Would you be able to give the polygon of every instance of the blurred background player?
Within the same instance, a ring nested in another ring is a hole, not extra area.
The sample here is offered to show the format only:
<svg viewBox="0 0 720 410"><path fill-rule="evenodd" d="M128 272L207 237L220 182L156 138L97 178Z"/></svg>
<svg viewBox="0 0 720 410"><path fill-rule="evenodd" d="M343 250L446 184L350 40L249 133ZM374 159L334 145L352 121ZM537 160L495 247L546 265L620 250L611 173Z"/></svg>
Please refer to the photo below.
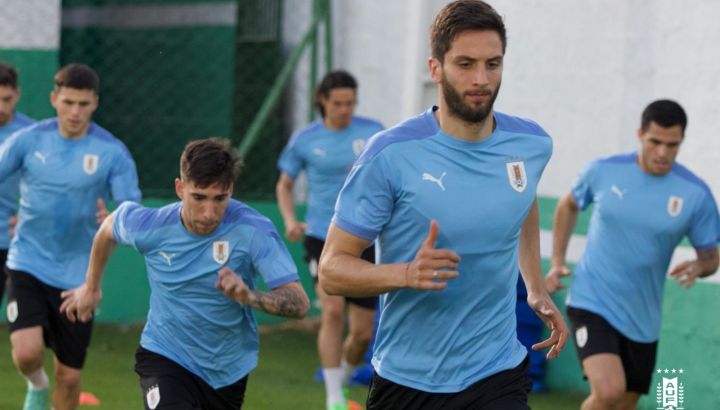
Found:
<svg viewBox="0 0 720 410"><path fill-rule="evenodd" d="M64 292L62 309L71 321L88 321L101 300L101 282L105 266L117 243L132 246L145 257L151 289L150 311L136 355L136 367L146 409L194 409L233 410L242 407L249 373L257 364L259 339L252 307L277 316L303 318L309 309L309 300L299 281L296 268L284 243L269 220L250 207L231 198L240 165L237 155L226 140L210 139L190 142L181 156L180 177L174 181L179 201L158 209L146 208L134 203L123 204L104 221L94 240L86 282L78 289ZM271 290L267 292L254 290L260 276Z"/></svg>
<svg viewBox="0 0 720 410"><path fill-rule="evenodd" d="M98 104L99 80L97 74L87 65L71 64L60 69L55 76L50 99L58 117L41 121L14 134L0 146L0 181L20 171L22 187L18 225L9 250L6 265L9 279L7 312L14 365L28 381L28 390L25 402L25 410L46 409L48 399L48 379L44 369L44 345L50 347L55 355L55 388L52 399L55 410L73 409L78 405L81 375L91 335L92 322L72 324L59 312L62 290L78 287L83 281L93 237L99 225L108 214L105 204L111 196L116 202L139 201L141 196L135 164L124 144L90 119Z"/></svg>
<svg viewBox="0 0 720 410"><path fill-rule="evenodd" d="M20 91L17 70L11 65L0 61L0 145L13 133L23 127L33 124L34 120L15 110L20 97ZM0 180L0 303L2 303L6 282L6 276L4 267L14 223L17 210L19 191L19 173Z"/></svg>
<svg viewBox="0 0 720 410"><path fill-rule="evenodd" d="M327 74L318 85L314 101L322 117L294 134L279 158L278 167L281 173L276 189L279 207L284 221L286 238L294 243L305 235L304 245L311 275L317 285L317 267L333 213L337 196L350 169L370 137L383 128L379 122L353 115L357 100L357 83L353 76L344 71L334 71ZM327 295L320 287L316 285L316 292L321 304L321 323L318 336L318 348L326 390L327 409L340 410L347 406L342 390L348 383L354 367L361 363L373 334L373 323L377 297L347 298ZM293 187L296 179L302 170L306 171L308 191L305 224L297 220L293 197ZM363 258L374 263L374 247L364 249ZM344 342L342 338L345 320L345 306L348 310L349 330Z"/></svg>
<svg viewBox="0 0 720 410"><path fill-rule="evenodd" d="M637 132L640 149L636 152L597 159L586 166L568 193L558 203L553 224L552 266L546 278L547 289L553 292L563 287L559 279L571 273L566 264L566 251L579 212L594 203L584 254L575 267L575 274L567 299L567 312L573 327L577 351L584 373L590 382L591 394L582 404L582 409L634 409L640 396L649 392L654 369L661 322L663 291L673 251L684 237L688 237L697 254L697 260L681 262L669 272L682 286L691 287L698 277L706 277L717 270L719 262L717 244L720 237L720 224L717 205L708 186L689 170L675 161L684 138L687 122L685 111L677 102L669 100L657 100L648 105L642 113L641 125Z"/></svg>
<svg viewBox="0 0 720 410"><path fill-rule="evenodd" d="M504 21L490 5L481 1L461 0L447 4L436 16L431 29L431 51L428 67L438 92L438 105L373 137L352 170L340 194L320 264L320 285L330 294L357 296L380 295L380 317L372 361L375 370L367 399L367 409L528 409L529 377L527 352L516 337L516 282L519 269L528 288L527 302L552 331L550 337L532 348L552 347L546 357L555 358L565 343L568 329L542 283L539 247L539 215L535 190L553 149L549 135L534 122L493 111L493 104L500 90L506 44ZM382 264L372 265L359 258L363 250L377 237Z"/></svg>

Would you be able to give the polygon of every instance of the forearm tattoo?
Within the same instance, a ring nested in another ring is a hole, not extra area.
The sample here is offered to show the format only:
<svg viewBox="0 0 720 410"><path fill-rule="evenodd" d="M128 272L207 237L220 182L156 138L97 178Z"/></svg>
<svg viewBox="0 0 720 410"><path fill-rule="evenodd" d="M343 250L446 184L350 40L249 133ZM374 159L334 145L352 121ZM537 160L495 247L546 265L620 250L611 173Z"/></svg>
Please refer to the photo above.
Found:
<svg viewBox="0 0 720 410"><path fill-rule="evenodd" d="M297 288L291 287L276 288L270 292L252 291L255 295L255 302L252 306L263 311L277 316L299 318L304 317L309 307L309 303L307 299Z"/></svg>

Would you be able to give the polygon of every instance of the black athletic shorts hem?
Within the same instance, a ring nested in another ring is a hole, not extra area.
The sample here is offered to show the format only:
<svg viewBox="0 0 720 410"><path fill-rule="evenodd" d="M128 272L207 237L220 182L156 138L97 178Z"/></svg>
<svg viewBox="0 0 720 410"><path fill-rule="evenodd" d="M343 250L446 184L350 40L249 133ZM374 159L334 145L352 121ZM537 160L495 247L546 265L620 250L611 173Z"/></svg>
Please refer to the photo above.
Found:
<svg viewBox="0 0 720 410"><path fill-rule="evenodd" d="M8 249L0 249L0 304L2 303L3 297L5 293L5 290L7 286L7 275L5 267L7 257Z"/></svg>
<svg viewBox="0 0 720 410"><path fill-rule="evenodd" d="M657 342L647 343L636 342L628 338L614 327L601 316L588 310L567 306L566 310L572 326L576 350L580 362L593 355L604 353L616 354L620 357L625 374L626 382L626 391L644 394L649 393L656 361Z"/></svg>
<svg viewBox="0 0 720 410"><path fill-rule="evenodd" d="M27 272L17 271L5 267L8 278L8 295L7 314L9 333L19 330L37 326L42 326L44 343L50 348L61 363L74 369L82 369L87 355L87 349L90 343L93 324L93 319L85 323L79 321L72 323L59 311L62 300L60 295L63 290L46 284Z"/></svg>
<svg viewBox="0 0 720 410"><path fill-rule="evenodd" d="M373 372L366 405L367 410L384 410L388 409L399 410L481 410L529 410L528 395L532 387L532 383L528 375L530 357L526 356L522 363L515 368L499 372L476 382L464 390L456 393L431 393L404 386L383 378Z"/></svg>
<svg viewBox="0 0 720 410"><path fill-rule="evenodd" d="M305 260L308 264L309 270L315 284L316 286L318 283L317 270L318 263L325 243L325 241L311 236L305 236L304 242L305 252ZM347 302L366 309L374 310L377 308L378 296L373 296L371 297L345 297ZM375 250L374 246L371 246L362 253L361 258L371 263L375 263Z"/></svg>
<svg viewBox="0 0 720 410"><path fill-rule="evenodd" d="M248 379L248 375L229 385L216 389L196 375L168 358L139 346L135 354L136 361L135 371L138 375L145 410L193 410L197 409L210 410L233 410L242 408Z"/></svg>

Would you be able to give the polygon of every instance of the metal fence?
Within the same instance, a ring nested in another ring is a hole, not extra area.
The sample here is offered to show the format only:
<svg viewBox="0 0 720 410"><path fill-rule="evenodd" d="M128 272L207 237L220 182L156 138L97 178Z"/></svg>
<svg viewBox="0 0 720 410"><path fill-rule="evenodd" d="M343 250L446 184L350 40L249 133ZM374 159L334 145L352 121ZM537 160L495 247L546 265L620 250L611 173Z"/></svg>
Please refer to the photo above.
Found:
<svg viewBox="0 0 720 410"><path fill-rule="evenodd" d="M55 60L42 73L43 87L23 88L25 100L39 93L43 106L42 115L53 115L47 100L52 74L59 66L73 62L89 64L97 71L101 80L100 105L93 119L126 143L136 162L144 197L174 197L173 180L178 174L178 158L185 144L190 140L212 136L228 137L243 150L245 167L236 187L236 194L246 199L274 199L274 187L278 174L274 164L291 131L284 120L294 109L295 98L285 91L284 85L293 80L294 66L283 68L289 57L308 65L309 53L295 55L295 45L302 43L309 52L318 35L307 33L320 4L327 4L326 0L82 0L0 0L6 8L2 14L10 15L15 4L19 16L50 10L57 15L46 18L47 23L57 19L56 51L48 57ZM29 73L31 65L9 57L21 71L21 76ZM285 74L286 83L273 86L281 73ZM21 26L10 32L20 35L25 31ZM4 46L0 43L0 61L4 56ZM264 118L255 119L262 107ZM273 93L275 100L266 99ZM252 124L254 132L247 134Z"/></svg>

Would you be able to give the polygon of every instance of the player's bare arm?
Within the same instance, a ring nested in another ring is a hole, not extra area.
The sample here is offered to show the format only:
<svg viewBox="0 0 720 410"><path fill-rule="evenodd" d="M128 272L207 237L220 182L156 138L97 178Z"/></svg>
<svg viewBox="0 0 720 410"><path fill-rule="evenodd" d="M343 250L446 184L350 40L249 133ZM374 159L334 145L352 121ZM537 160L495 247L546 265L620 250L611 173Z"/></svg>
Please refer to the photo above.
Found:
<svg viewBox="0 0 720 410"><path fill-rule="evenodd" d="M550 297L544 286L541 271L541 262L539 240L539 213L537 200L535 200L521 230L519 248L519 265L528 293L527 300L528 304L545 323L551 331L549 338L532 346L533 350L538 350L550 347L546 357L550 359L557 357L564 346L568 335L568 329L561 314Z"/></svg>
<svg viewBox="0 0 720 410"><path fill-rule="evenodd" d="M240 276L227 267L223 267L219 272L216 287L228 297L240 303L276 316L295 318L303 318L308 312L310 305L308 297L299 282L292 282L278 287L268 292L253 290L249 289Z"/></svg>
<svg viewBox="0 0 720 410"><path fill-rule="evenodd" d="M718 248L709 248L711 249L696 250L697 259L693 261L686 261L681 263L674 267L670 273L671 277L675 278L680 285L686 288L692 287L697 279L709 276L716 272L720 263L720 258L718 252Z"/></svg>
<svg viewBox="0 0 720 410"><path fill-rule="evenodd" d="M566 265L566 255L569 242L574 228L577 222L579 209L572 195L569 193L560 199L557 205L553 221L553 243L552 250L551 267L546 276L545 281L545 285L548 292L552 293L565 287L561 281L561 278L571 275L571 271Z"/></svg>
<svg viewBox="0 0 720 410"><path fill-rule="evenodd" d="M306 224L298 221L295 212L295 206L293 198L293 193L294 179L287 174L282 172L276 186L276 195L278 200L278 204L285 226L285 236L289 241L294 242L301 239L306 229Z"/></svg>
<svg viewBox="0 0 720 410"><path fill-rule="evenodd" d="M116 246L112 231L115 213L106 216L93 240L85 283L77 288L65 291L60 294L63 300L59 311L65 314L71 322L81 321L86 322L91 319L94 311L102 300L101 284L105 267Z"/></svg>
<svg viewBox="0 0 720 410"><path fill-rule="evenodd" d="M456 270L460 260L459 254L446 249L436 249L435 246L439 233L438 223L432 220L427 237L418 251L414 260L408 263L376 265L363 260L359 257L371 242L346 232L333 224L330 228L319 266L320 284L328 294L350 296L372 296L404 288L439 291L447 287L447 281L454 279L460 274Z"/></svg>

